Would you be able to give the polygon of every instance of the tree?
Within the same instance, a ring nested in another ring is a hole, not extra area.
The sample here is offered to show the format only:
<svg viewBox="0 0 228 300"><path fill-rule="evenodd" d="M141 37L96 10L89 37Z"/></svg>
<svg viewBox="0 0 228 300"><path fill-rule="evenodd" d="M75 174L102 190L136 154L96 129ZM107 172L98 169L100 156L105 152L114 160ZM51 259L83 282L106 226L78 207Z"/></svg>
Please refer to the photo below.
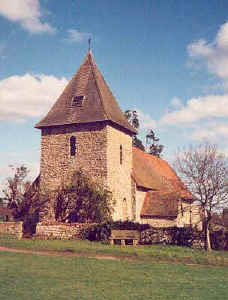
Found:
<svg viewBox="0 0 228 300"><path fill-rule="evenodd" d="M157 137L155 135L154 130L153 132L152 128L146 136L146 144L149 145L149 153L158 157L160 157L162 150L163 152L164 146L165 145L158 144L158 143L160 139Z"/></svg>
<svg viewBox="0 0 228 300"><path fill-rule="evenodd" d="M29 173L29 169L23 165L17 167L10 165L13 172L12 177L7 178L6 185L5 189L3 190L4 198L7 204L8 208L12 209L14 219L17 220L23 221L24 225L24 231L27 232L33 233L35 229L35 225L39 219L39 213L43 208L46 201L41 202L39 195L39 176L32 184L27 178Z"/></svg>
<svg viewBox="0 0 228 300"><path fill-rule="evenodd" d="M228 191L227 187L228 171L228 163L226 157L218 151L217 146L209 143L205 143L195 147L191 146L186 150L179 151L176 156L175 165L188 188L196 198L202 211L203 225L205 237L205 248L210 250L211 248L209 228L213 213L221 209L228 201Z"/></svg>
<svg viewBox="0 0 228 300"><path fill-rule="evenodd" d="M18 167L16 167L12 165L10 165L10 167L13 172L14 173L12 177L8 177L6 181L6 187L3 191L4 197L7 203L8 208L11 208L18 209L21 204L23 201L25 192L27 191L31 183L30 181L26 180L27 174L28 176L29 171L26 166L22 165Z"/></svg>
<svg viewBox="0 0 228 300"><path fill-rule="evenodd" d="M155 134L153 130L152 129L148 131L150 132L146 135L146 144L149 145L149 150L148 152L153 155L160 157L162 150L163 152L164 146L159 144L158 145L159 138L155 136ZM137 111L130 110L126 110L124 114L126 118L133 127L137 130L139 129L140 125ZM133 146L134 146L144 151L145 151L145 147L140 139L137 138L137 135L134 135L132 141Z"/></svg>
<svg viewBox="0 0 228 300"><path fill-rule="evenodd" d="M75 222L101 222L106 221L111 219L113 202L112 195L102 184L91 180L79 169L73 176L71 184L65 187L60 188L57 192L57 196L54 204L55 216L55 220L64 222L66 221Z"/></svg>
<svg viewBox="0 0 228 300"><path fill-rule="evenodd" d="M136 130L139 129L139 122L138 115L137 111L133 110L135 111L131 110L126 110L124 114L127 119L129 122Z"/></svg>
<svg viewBox="0 0 228 300"><path fill-rule="evenodd" d="M138 115L137 111L130 110L126 110L124 114L126 118L133 127L137 130L138 130L140 125L139 122ZM132 145L144 151L145 151L145 148L141 140L139 139L138 139L137 135L134 135L132 139Z"/></svg>

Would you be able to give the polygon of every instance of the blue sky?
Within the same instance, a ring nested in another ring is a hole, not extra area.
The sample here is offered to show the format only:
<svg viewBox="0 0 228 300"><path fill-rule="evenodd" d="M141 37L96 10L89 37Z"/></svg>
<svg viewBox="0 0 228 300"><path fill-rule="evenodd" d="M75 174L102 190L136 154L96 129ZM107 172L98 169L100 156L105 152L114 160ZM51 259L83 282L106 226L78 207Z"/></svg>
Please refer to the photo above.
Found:
<svg viewBox="0 0 228 300"><path fill-rule="evenodd" d="M171 161L174 153L178 148L201 142L206 139L218 144L220 150L228 154L228 35L228 4L227 0L205 1L193 0L189 1L173 0L162 1L154 0L118 0L114 1L104 0L67 0L63 1L49 0L0 0L0 128L1 136L0 159L0 183L9 173L8 164L26 164L31 170L31 177L39 173L40 132L33 127L48 111L85 57L88 47L88 38L92 36L92 50L97 64L123 110L134 109L139 112L141 124L140 135L143 139L147 131L151 128L159 135L161 143L165 145L163 157Z"/></svg>

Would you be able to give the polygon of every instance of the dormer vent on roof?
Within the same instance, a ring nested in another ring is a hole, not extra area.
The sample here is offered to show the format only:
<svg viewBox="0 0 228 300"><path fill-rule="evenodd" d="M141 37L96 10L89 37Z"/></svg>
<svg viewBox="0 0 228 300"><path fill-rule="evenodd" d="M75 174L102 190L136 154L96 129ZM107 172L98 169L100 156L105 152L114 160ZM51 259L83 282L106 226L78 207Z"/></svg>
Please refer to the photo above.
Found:
<svg viewBox="0 0 228 300"><path fill-rule="evenodd" d="M35 127L41 129L45 127L74 124L90 123L95 122L109 121L114 124L115 124L124 129L131 135L137 133L136 131L126 119L117 102L97 66L92 55L91 51L89 51L84 61L76 73L66 87L51 109L48 113L40 122L35 125Z"/></svg>
<svg viewBox="0 0 228 300"><path fill-rule="evenodd" d="M83 103L83 101L85 97L86 96L74 96L72 97L72 101L71 105L73 106L77 106L81 107Z"/></svg>

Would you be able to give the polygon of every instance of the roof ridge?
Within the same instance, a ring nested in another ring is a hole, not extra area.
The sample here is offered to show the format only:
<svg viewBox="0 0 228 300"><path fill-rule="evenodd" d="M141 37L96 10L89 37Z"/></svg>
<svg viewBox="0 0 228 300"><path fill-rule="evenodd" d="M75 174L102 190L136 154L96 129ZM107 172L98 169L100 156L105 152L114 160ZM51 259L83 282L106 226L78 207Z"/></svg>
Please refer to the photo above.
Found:
<svg viewBox="0 0 228 300"><path fill-rule="evenodd" d="M88 56L91 68L92 74L94 78L96 87L97 87L97 92L98 90L99 97L103 111L106 118L108 121L108 116L106 111L105 110L103 102L103 98L98 84L97 81L96 74L94 68L95 65L96 67L96 64L93 58L93 56L91 50L89 50Z"/></svg>

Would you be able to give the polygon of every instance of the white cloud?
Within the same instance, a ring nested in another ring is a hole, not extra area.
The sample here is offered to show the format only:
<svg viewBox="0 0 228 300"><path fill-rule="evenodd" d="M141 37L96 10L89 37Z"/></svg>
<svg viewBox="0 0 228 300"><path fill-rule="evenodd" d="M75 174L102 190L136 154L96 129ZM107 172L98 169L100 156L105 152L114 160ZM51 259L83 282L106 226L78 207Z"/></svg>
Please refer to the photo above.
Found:
<svg viewBox="0 0 228 300"><path fill-rule="evenodd" d="M63 77L64 78L57 78L53 76L49 76L42 74L37 76L29 74L24 74L26 75L20 76L15 75L7 78L0 81L0 120L4 120L25 121L26 119L39 117L45 113L56 100L66 85L67 83L67 79Z"/></svg>
<svg viewBox="0 0 228 300"><path fill-rule="evenodd" d="M208 123L202 124L198 124L192 134L192 139L195 140L201 141L204 140L208 140L216 142L218 142L228 138L228 124L226 123L206 122Z"/></svg>
<svg viewBox="0 0 228 300"><path fill-rule="evenodd" d="M91 36L91 34L89 33L81 32L76 29L69 29L67 32L68 35L66 39L64 40L71 43L79 43L90 38Z"/></svg>
<svg viewBox="0 0 228 300"><path fill-rule="evenodd" d="M201 60L205 62L209 71L217 76L224 81L226 87L228 87L228 22L227 22L221 26L214 41L210 43L203 39L197 40L199 41L194 42L188 46L188 52L191 58L193 59Z"/></svg>
<svg viewBox="0 0 228 300"><path fill-rule="evenodd" d="M135 110L138 112L138 113L140 125L140 129L152 129L156 128L156 121L152 119L150 115L145 113L138 109Z"/></svg>
<svg viewBox="0 0 228 300"><path fill-rule="evenodd" d="M180 109L172 112L169 112L162 117L160 121L160 125L170 125L185 124L195 122L206 118L215 117L215 118L228 117L228 93L223 95L211 95L194 98L188 100L185 106L180 107Z"/></svg>
<svg viewBox="0 0 228 300"><path fill-rule="evenodd" d="M0 15L1 15L9 20L14 22L18 22L22 27L32 33L36 33L47 32L51 33L55 32L55 29L48 24L41 21L42 14L40 5L39 0L1 0L0 5Z"/></svg>
<svg viewBox="0 0 228 300"><path fill-rule="evenodd" d="M178 97L173 97L175 98L172 98L171 102L171 106L176 109L179 108L181 108L183 105L181 101Z"/></svg>

